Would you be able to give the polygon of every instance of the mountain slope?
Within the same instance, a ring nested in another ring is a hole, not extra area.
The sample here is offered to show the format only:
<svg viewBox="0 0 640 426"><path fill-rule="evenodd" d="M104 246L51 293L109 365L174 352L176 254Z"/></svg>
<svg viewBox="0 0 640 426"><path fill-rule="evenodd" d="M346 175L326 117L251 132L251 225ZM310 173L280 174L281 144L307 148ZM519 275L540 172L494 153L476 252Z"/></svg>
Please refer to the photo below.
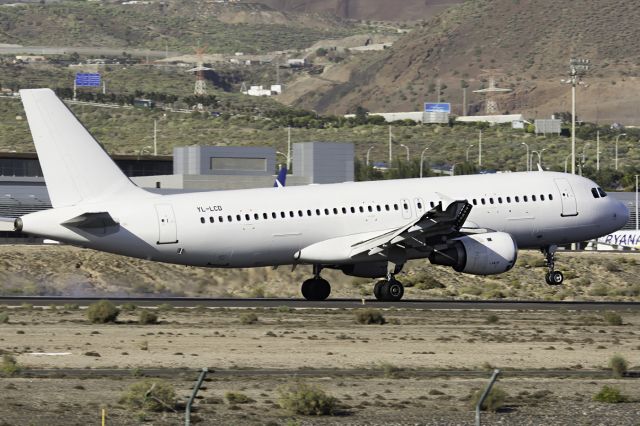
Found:
<svg viewBox="0 0 640 426"><path fill-rule="evenodd" d="M590 58L593 66L586 79L591 87L579 89L582 118L596 120L630 119L638 115L637 86L640 73L640 45L636 39L636 30L640 21L640 9L627 0L591 0L558 3L552 0L539 0L534 3L517 0L473 0L449 9L398 41L392 48L373 57L369 54L348 82L336 84L330 89L299 100L300 104L322 110L353 111L358 104L372 110L415 110L426 100L435 100L437 83L440 79L442 90L441 99L455 103L459 114L463 85L468 84L472 90L486 87L490 76L495 76L498 85L515 89L512 94L501 98L502 111L522 111L538 115L568 110L568 89L558 82L567 74L569 59L573 56ZM482 99L478 96L473 97L469 91L474 110L481 107Z"/></svg>

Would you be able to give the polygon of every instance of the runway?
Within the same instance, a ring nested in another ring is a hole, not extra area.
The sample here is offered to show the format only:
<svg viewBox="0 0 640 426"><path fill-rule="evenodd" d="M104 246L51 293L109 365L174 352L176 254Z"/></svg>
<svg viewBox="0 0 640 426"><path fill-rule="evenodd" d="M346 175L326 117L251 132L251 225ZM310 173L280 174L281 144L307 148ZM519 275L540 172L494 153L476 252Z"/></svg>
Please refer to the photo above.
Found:
<svg viewBox="0 0 640 426"><path fill-rule="evenodd" d="M383 302L368 298L360 299L328 299L324 301L308 301L304 299L272 298L256 298L252 299L228 298L197 298L175 297L151 298L129 297L83 297L79 298L48 296L5 296L0 298L0 305L17 306L24 304L39 306L74 304L84 307L103 299L107 299L117 304L131 303L139 306L154 307L166 304L176 307L189 308L203 307L210 308L275 308L285 306L298 309L350 309L367 307L385 309L458 310L551 310L555 311L562 310L594 311L607 310L640 310L640 302L578 301L535 301L501 300L466 301L456 300L430 300L410 299L394 302Z"/></svg>

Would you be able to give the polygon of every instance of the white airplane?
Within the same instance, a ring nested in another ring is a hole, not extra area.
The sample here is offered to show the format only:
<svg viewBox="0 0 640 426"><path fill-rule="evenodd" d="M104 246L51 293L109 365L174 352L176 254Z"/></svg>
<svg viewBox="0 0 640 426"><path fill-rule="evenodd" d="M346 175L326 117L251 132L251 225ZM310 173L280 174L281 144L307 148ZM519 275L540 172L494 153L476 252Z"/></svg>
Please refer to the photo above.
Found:
<svg viewBox="0 0 640 426"><path fill-rule="evenodd" d="M236 268L312 264L314 276L302 284L302 295L309 300L325 300L330 294L330 284L319 275L323 268L339 269L348 275L383 279L374 286L374 296L380 300L396 301L402 298L405 289L395 276L409 259L428 259L433 264L449 266L457 272L484 275L504 273L514 266L519 248L540 248L545 255L548 267L547 284L562 284L562 273L554 269L554 254L558 245L587 240L609 234L626 224L630 213L624 204L609 197L597 184L583 177L555 172L534 172L430 178L161 195L145 191L132 183L66 106L48 89L29 89L20 92L53 208L25 215L15 220L16 230L73 245L154 261L214 268Z"/></svg>

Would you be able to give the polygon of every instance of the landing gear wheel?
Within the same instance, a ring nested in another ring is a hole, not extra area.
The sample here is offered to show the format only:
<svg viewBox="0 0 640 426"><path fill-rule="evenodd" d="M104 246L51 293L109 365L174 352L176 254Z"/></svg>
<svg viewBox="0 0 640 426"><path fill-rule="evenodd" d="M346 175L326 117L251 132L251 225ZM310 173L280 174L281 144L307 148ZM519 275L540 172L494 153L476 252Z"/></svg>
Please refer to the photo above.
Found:
<svg viewBox="0 0 640 426"><path fill-rule="evenodd" d="M402 284L398 281L392 278L387 284L387 301L397 301L401 300L404 294L404 288Z"/></svg>
<svg viewBox="0 0 640 426"><path fill-rule="evenodd" d="M330 295L331 289L330 284L325 280L321 278L313 278L307 280L303 282L301 289L302 294L305 299L312 301L321 301L326 299Z"/></svg>
<svg viewBox="0 0 640 426"><path fill-rule="evenodd" d="M377 300L384 300L383 292L382 291L385 286L386 286L387 282L388 281L382 280L375 283L373 292Z"/></svg>
<svg viewBox="0 0 640 426"><path fill-rule="evenodd" d="M558 271L554 271L547 274L547 280L548 284L553 285L561 285L563 282L564 278L562 272Z"/></svg>

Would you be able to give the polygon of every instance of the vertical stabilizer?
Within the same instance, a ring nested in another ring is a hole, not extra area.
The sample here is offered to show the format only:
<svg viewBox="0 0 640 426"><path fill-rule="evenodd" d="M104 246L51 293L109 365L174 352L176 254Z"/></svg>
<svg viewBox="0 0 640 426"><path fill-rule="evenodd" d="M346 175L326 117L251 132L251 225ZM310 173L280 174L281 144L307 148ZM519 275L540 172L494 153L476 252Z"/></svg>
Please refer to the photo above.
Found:
<svg viewBox="0 0 640 426"><path fill-rule="evenodd" d="M51 89L23 89L20 93L53 208L99 200L105 197L114 196L143 191L131 182L87 130Z"/></svg>

